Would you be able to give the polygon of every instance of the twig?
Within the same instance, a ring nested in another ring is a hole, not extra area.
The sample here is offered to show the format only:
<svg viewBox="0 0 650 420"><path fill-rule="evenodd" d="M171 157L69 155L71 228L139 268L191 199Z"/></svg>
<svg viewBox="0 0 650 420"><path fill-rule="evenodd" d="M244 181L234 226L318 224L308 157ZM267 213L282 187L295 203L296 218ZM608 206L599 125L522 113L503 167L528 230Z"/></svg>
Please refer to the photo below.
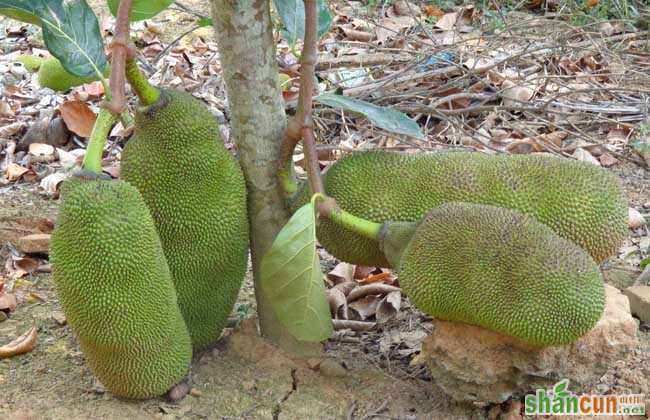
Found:
<svg viewBox="0 0 650 420"><path fill-rule="evenodd" d="M348 329L359 332L367 331L371 330L375 328L376 324L375 322L371 322L357 321L347 320L333 319L332 321L334 330Z"/></svg>
<svg viewBox="0 0 650 420"><path fill-rule="evenodd" d="M365 296L370 295L377 295L386 294L395 291L401 291L400 287L391 286L386 284L380 283L371 283L371 284L363 286L353 289L347 297L347 301L351 302Z"/></svg>

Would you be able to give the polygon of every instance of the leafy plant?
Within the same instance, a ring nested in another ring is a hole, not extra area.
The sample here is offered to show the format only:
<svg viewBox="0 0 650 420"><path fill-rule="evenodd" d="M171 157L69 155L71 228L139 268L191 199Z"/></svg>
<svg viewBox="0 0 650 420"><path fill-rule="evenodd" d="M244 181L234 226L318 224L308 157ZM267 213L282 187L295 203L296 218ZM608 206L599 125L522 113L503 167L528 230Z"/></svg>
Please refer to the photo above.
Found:
<svg viewBox="0 0 650 420"><path fill-rule="evenodd" d="M0 0L0 14L42 27L45 45L52 55L59 59L66 70L71 73L78 76L86 76L97 75L103 79L102 74L107 64L107 60L96 16L84 0Z"/></svg>

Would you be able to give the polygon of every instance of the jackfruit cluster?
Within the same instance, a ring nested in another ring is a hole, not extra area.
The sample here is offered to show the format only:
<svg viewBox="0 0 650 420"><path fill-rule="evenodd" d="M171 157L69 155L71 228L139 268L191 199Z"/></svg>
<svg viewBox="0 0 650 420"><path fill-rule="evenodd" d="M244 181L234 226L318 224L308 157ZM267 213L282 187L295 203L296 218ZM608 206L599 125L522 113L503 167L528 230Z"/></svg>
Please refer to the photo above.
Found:
<svg viewBox="0 0 650 420"><path fill-rule="evenodd" d="M562 159L543 155L493 156L478 153L460 152L413 155L380 151L357 153L344 158L332 166L323 177L326 194L334 198L342 209L359 217L378 223L389 221L419 221L429 209L451 201L493 205L520 211L547 225L559 235L581 245L598 263L616 253L627 232L627 205L624 193L616 177L605 170L587 163ZM391 267L377 242L340 227L330 220L322 220L317 232L320 243L334 256L348 262L370 266ZM296 202L296 207L308 201L309 192L306 187Z"/></svg>
<svg viewBox="0 0 650 420"><path fill-rule="evenodd" d="M217 340L233 307L247 267L248 251L248 225L245 182L240 166L234 156L227 150L220 137L218 124L206 106L189 94L161 89L159 101L153 105L140 109L135 116L135 132L122 153L121 177L140 191L153 217L178 295L178 301L195 349L202 349Z"/></svg>
<svg viewBox="0 0 650 420"><path fill-rule="evenodd" d="M74 87L95 81L100 79L95 75L82 77L71 74L64 68L58 59L53 57L42 62L39 67L38 74L39 83L42 87L46 87L56 91L66 91ZM104 71L104 77L108 77L110 74L110 66L107 65L106 69Z"/></svg>
<svg viewBox="0 0 650 420"><path fill-rule="evenodd" d="M605 298L603 282L597 264L584 250L572 242L559 236L551 229L533 218L513 210L487 205L451 202L432 209L413 229L412 235L404 235L404 229L384 230L389 234L397 232L398 241L410 237L399 257L399 283L411 302L428 314L437 318L477 325L515 337L533 346L545 346L567 344L582 336L594 327L604 311Z"/></svg>
<svg viewBox="0 0 650 420"><path fill-rule="evenodd" d="M190 337L177 304L177 297L153 220L140 194L134 187L123 181L73 179L64 182L62 190L62 202L56 228L52 236L50 253L57 293L67 319L77 338L90 368L102 384L115 395L130 398L147 398L163 394L184 377L188 369L192 353Z"/></svg>

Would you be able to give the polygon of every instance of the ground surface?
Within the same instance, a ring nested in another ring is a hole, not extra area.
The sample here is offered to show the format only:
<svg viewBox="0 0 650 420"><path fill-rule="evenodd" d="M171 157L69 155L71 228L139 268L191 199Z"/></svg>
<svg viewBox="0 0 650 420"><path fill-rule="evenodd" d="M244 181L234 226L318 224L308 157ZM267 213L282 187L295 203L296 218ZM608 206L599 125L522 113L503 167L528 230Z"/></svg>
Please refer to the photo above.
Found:
<svg viewBox="0 0 650 420"><path fill-rule="evenodd" d="M103 391L84 364L83 357L62 314L47 267L33 274L10 280L11 270L5 262L24 256L14 249L17 239L35 230L46 220L55 220L59 201L44 193L38 182L19 179L0 186L0 280L11 285L19 304L8 319L0 321L0 345L14 339L35 324L38 328L37 344L33 352L0 361L0 419L97 419L200 418L309 419L432 418L436 419L495 418L502 410L505 418L509 406L485 407L455 403L437 388L422 368L409 366L422 338L430 332L427 318L404 302L398 315L377 331L366 333L339 333L325 345L324 357L328 358L329 368L312 369L314 361L293 361L257 337L251 315L255 312L251 279L246 281L233 315L236 320L247 319L227 331L215 348L194 358L191 395L174 404L161 399L138 402L120 400ZM641 325L639 347L627 359L611 369L591 391L595 393L629 392L650 394L650 326ZM623 181L632 208L648 213L650 198L650 173L640 157L625 145L611 149L618 161L611 168ZM639 261L647 252L648 228L632 232L620 255L602 266L608 281L620 287L628 286L639 274ZM332 144L338 142L346 148L362 147L370 142L389 147L399 146L399 142L345 119L332 130L330 114L319 114L320 136ZM443 137L445 145L468 145L465 134L469 126L481 136L480 124L449 119L450 114L433 124L424 119L433 142L414 144L417 149L438 148ZM612 127L571 121L569 141L598 139L601 145L607 143ZM177 38L193 20L178 12L170 12L155 21L166 30L159 37L165 45ZM518 132L508 144L531 145L529 131L514 128L518 122L538 130L540 122L521 115L522 121L506 118L499 113L503 126L497 130ZM227 111L221 94L222 84L217 74L198 81L214 91L214 97L202 96L222 118ZM210 38L210 29L203 28L180 41L181 45L201 50L203 41ZM637 69L632 69L624 81L647 89L646 79L634 79ZM164 71L157 71L159 80L177 83ZM184 2L207 14L206 8L194 0ZM103 1L90 1L97 10L103 10ZM172 68L182 73L183 67L172 61ZM632 118L626 131L642 120ZM214 53L204 51L208 61L214 59ZM329 258L324 264L332 268L336 263ZM496 142L489 144L488 151L500 145ZM49 106L47 101L36 112ZM568 156L567 148L558 153ZM640 57L647 57L648 52L640 52ZM150 40L153 29L144 38ZM534 33L542 39L546 34ZM510 413L512 419L519 413Z"/></svg>

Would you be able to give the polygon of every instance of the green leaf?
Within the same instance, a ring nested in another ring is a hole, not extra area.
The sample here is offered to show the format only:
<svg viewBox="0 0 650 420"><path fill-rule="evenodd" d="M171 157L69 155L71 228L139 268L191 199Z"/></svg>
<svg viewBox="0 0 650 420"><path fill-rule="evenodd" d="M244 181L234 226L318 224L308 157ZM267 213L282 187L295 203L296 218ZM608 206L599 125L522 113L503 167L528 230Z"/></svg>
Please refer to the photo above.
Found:
<svg viewBox="0 0 650 420"><path fill-rule="evenodd" d="M175 0L133 0L133 5L130 20L132 21L136 21L148 19L158 14L170 6ZM108 6L113 16L116 16L120 0L107 0Z"/></svg>
<svg viewBox="0 0 650 420"><path fill-rule="evenodd" d="M212 26L213 22L211 18L206 17L202 17L202 18L197 19L196 24L200 27Z"/></svg>
<svg viewBox="0 0 650 420"><path fill-rule="evenodd" d="M90 76L104 73L107 64L107 60L104 50L104 46L96 16L84 0L0 0L0 14L16 19L41 26L46 47L62 64L67 71L78 76Z"/></svg>
<svg viewBox="0 0 650 420"><path fill-rule="evenodd" d="M275 6L284 26L285 37L290 44L295 44L296 41L304 39L305 28L304 13L305 13L303 0L274 0ZM317 0L318 14L318 35L319 37L328 32L330 26L332 21L332 17L326 4L325 0Z"/></svg>
<svg viewBox="0 0 650 420"><path fill-rule="evenodd" d="M281 230L268 253L263 258L261 264L261 289L268 297L280 322L297 340L316 342L329 338L333 330L329 306L326 299L318 255L316 249L316 234L314 204L310 203L301 207Z"/></svg>
<svg viewBox="0 0 650 420"><path fill-rule="evenodd" d="M640 261L640 268L645 270L646 266L650 265L650 256L649 256Z"/></svg>
<svg viewBox="0 0 650 420"><path fill-rule="evenodd" d="M373 124L387 131L398 134L402 134L421 139L423 138L419 125L402 113L388 108L380 107L370 103L356 99L334 94L322 94L314 98L315 101L334 108L341 108L352 112L361 114L368 118Z"/></svg>

